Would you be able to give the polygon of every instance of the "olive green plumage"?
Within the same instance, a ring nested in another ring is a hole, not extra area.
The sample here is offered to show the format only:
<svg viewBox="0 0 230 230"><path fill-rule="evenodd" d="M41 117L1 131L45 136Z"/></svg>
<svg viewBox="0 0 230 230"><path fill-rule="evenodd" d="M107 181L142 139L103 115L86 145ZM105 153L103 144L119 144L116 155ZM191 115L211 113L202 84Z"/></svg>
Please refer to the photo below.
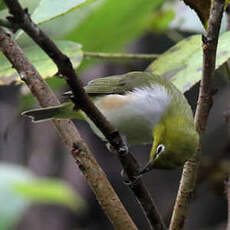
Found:
<svg viewBox="0 0 230 230"><path fill-rule="evenodd" d="M150 155L150 160L143 172L147 172L153 168L174 168L182 166L185 161L189 159L196 150L198 143L198 135L194 128L192 111L187 101L181 92L179 92L173 84L167 80L147 72L130 72L132 73L101 78L91 81L85 87L86 92L92 97L97 107L111 123L114 127L118 129L129 145L142 144L153 142L152 149ZM54 118L68 118L83 119L87 121L96 134L103 139L102 134L82 111L75 112L73 104L70 101L61 105L53 107L28 111L24 112L23 115L32 116L34 121L39 121Z"/></svg>

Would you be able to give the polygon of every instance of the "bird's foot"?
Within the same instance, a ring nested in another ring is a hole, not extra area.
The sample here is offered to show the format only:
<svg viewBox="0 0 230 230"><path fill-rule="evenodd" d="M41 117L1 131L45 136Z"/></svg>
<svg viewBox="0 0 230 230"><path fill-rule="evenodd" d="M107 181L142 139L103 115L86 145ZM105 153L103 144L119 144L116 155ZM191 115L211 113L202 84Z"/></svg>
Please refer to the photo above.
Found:
<svg viewBox="0 0 230 230"><path fill-rule="evenodd" d="M141 176L137 175L138 176L132 176L132 178L128 179L130 178L125 178L123 182L123 184L127 185L127 186L131 187L135 185L138 179L140 179Z"/></svg>
<svg viewBox="0 0 230 230"><path fill-rule="evenodd" d="M117 156L117 151L107 140L105 143L106 147L110 153L111 153L116 156Z"/></svg>
<svg viewBox="0 0 230 230"><path fill-rule="evenodd" d="M113 146L107 141L105 142L106 148L107 146L108 151L115 155L120 154L120 155L128 153L128 150L126 138L123 136L122 137L122 138L124 145L120 147L116 148Z"/></svg>

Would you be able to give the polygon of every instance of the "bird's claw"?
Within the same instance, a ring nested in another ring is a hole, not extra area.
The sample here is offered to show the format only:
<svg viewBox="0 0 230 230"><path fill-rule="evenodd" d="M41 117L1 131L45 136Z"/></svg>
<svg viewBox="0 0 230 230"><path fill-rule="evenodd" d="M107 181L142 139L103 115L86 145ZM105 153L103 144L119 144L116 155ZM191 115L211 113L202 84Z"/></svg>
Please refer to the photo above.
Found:
<svg viewBox="0 0 230 230"><path fill-rule="evenodd" d="M105 143L105 144L109 152L113 153L113 154L117 155L118 153L122 155L122 154L126 154L128 151L128 147L127 146L123 146L117 149L116 149L108 142Z"/></svg>
<svg viewBox="0 0 230 230"><path fill-rule="evenodd" d="M126 176L127 178L127 174L126 174L124 169L122 169L120 173L121 177L125 178Z"/></svg>
<svg viewBox="0 0 230 230"><path fill-rule="evenodd" d="M105 143L105 144L109 152L110 152L114 155L117 155L117 150L108 142Z"/></svg>
<svg viewBox="0 0 230 230"><path fill-rule="evenodd" d="M123 181L123 184L127 186L131 186L132 184L132 182L128 179L127 179Z"/></svg>
<svg viewBox="0 0 230 230"><path fill-rule="evenodd" d="M135 175L137 176L132 176L132 178L130 179L126 178L123 182L124 184L130 187L135 184L138 179L140 179L141 175Z"/></svg>
<svg viewBox="0 0 230 230"><path fill-rule="evenodd" d="M63 93L62 96L63 97L68 97L66 98L72 99L73 98L73 94L72 91L67 91Z"/></svg>

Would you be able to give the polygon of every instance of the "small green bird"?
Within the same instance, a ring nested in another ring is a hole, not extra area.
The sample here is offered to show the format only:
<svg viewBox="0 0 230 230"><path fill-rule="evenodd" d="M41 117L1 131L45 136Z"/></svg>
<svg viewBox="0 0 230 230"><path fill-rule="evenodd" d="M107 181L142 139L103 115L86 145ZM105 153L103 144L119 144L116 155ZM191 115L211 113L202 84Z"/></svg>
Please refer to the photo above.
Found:
<svg viewBox="0 0 230 230"><path fill-rule="evenodd" d="M154 168L161 168L168 169L180 167L194 154L198 145L198 135L194 127L192 110L184 96L174 85L167 80L147 72L132 72L127 74L111 76L104 78L99 78L89 82L85 89L88 94L92 97L95 104L112 125L117 129L127 142L128 145L133 145L153 143L150 155L150 159L148 163L140 173L144 173ZM74 111L74 106L72 102L68 102L57 106L32 110L21 113L23 114L32 117L34 122L38 122L53 118L62 119L60 118L82 119L86 120L95 133L103 139L105 139L103 135L82 110Z"/></svg>

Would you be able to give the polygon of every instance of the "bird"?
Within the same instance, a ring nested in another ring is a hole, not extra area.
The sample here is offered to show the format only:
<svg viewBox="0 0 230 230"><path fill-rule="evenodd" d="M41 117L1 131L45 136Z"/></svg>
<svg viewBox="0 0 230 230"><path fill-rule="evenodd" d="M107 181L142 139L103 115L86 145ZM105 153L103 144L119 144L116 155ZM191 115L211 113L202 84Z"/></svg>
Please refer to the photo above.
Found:
<svg viewBox="0 0 230 230"><path fill-rule="evenodd" d="M89 82L84 88L86 92L92 99L95 105L111 124L115 128L117 129L128 146L137 145L142 145L152 143L149 160L142 170L138 174L143 174L153 169L172 169L182 167L185 162L196 152L198 145L199 137L194 125L193 112L188 102L183 94L168 80L160 76L147 72L136 71L102 78L97 78ZM87 121L94 132L104 141L105 137L83 111L74 109L75 107L71 100L60 105L44 108L33 109L24 112L21 114L31 117L34 122L39 122L51 119L79 119ZM72 95L69 92L65 95Z"/></svg>

